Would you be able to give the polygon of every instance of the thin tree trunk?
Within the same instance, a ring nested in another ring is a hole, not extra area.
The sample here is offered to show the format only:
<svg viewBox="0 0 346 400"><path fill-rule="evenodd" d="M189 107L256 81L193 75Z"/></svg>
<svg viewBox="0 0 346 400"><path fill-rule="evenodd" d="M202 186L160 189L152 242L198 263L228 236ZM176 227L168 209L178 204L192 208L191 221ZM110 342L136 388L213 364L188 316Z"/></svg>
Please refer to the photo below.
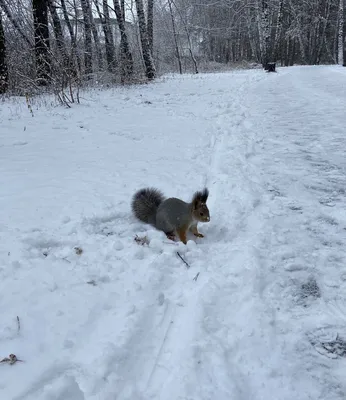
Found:
<svg viewBox="0 0 346 400"><path fill-rule="evenodd" d="M110 17L109 13L108 0L103 0L104 25L106 53L108 68L110 72L114 72L116 67L116 62L115 47L112 29L111 26Z"/></svg>
<svg viewBox="0 0 346 400"><path fill-rule="evenodd" d="M300 46L301 62L305 64L306 64L306 53L303 39L302 32L302 25L300 20L296 12L296 10L293 4L292 0L289 0L290 6L290 8L294 17L296 21L296 24L298 28L298 32L297 37L298 35L299 48Z"/></svg>
<svg viewBox="0 0 346 400"><path fill-rule="evenodd" d="M177 35L175 23L174 16L172 8L171 2L172 1L168 0L168 2L172 24L173 36L175 45L175 49L179 67L179 73L182 74L182 66L179 48L177 39Z"/></svg>
<svg viewBox="0 0 346 400"><path fill-rule="evenodd" d="M146 77L150 80L155 78L155 73L156 73L154 64L152 56L150 49L148 38L147 24L146 23L144 9L143 0L135 0L139 26L139 29L141 44L143 60L144 60Z"/></svg>
<svg viewBox="0 0 346 400"><path fill-rule="evenodd" d="M0 9L0 94L2 94L6 92L8 88L8 73L7 60L6 45L4 31L2 21L2 13Z"/></svg>
<svg viewBox="0 0 346 400"><path fill-rule="evenodd" d="M185 25L185 29L187 33L187 37L188 41L189 49L190 56L193 63L195 74L198 74L199 72L196 58L195 57L192 50L192 45L190 35L186 26Z"/></svg>
<svg viewBox="0 0 346 400"><path fill-rule="evenodd" d="M125 14L125 0L119 0L121 1L120 5L121 7L122 17L124 21L126 21Z"/></svg>
<svg viewBox="0 0 346 400"><path fill-rule="evenodd" d="M115 66L115 50L113 37L111 29L110 22L109 12L107 0L103 0L103 15L97 0L94 0L94 3L99 16L104 34L105 42L105 47L107 63L107 68L109 72L114 72Z"/></svg>
<svg viewBox="0 0 346 400"><path fill-rule="evenodd" d="M251 59L255 59L258 60L256 49L256 45L254 36L253 31L253 25L249 8L247 8L246 11L247 34L248 36L249 44L251 51Z"/></svg>
<svg viewBox="0 0 346 400"><path fill-rule="evenodd" d="M123 10L120 4L119 0L113 0L114 7L114 11L116 15L121 37L120 45L121 63L121 78L122 82L126 81L132 76L133 72L133 59L129 44L129 42L126 31L125 19Z"/></svg>
<svg viewBox="0 0 346 400"><path fill-rule="evenodd" d="M321 16L322 24L322 32L319 31L318 34L319 45L317 49L317 57L316 61L319 65L320 62L322 51L324 41L325 37L326 28L329 20L330 14L330 5L331 5L329 0L327 0L326 4L325 15L326 16Z"/></svg>
<svg viewBox="0 0 346 400"><path fill-rule="evenodd" d="M176 9L183 24L184 29L186 33L187 39L188 39L189 51L194 67L195 73L198 74L198 67L196 59L194 56L192 49L192 44L190 34L188 27L188 24L186 20L183 16L180 10L175 3L174 0L171 0Z"/></svg>
<svg viewBox="0 0 346 400"><path fill-rule="evenodd" d="M148 37L149 47L152 57L153 55L153 14L154 4L154 0L148 0L147 17L147 27Z"/></svg>
<svg viewBox="0 0 346 400"><path fill-rule="evenodd" d="M73 60L75 60L76 64L76 70L81 71L81 64L80 59L77 52L77 47L76 38L74 34L67 10L65 0L60 0L61 5L63 13L65 23L68 29L70 35L72 48L71 55L71 69L73 70L72 66L73 64Z"/></svg>
<svg viewBox="0 0 346 400"><path fill-rule="evenodd" d="M279 3L278 10L276 27L275 32L275 37L273 47L272 61L275 63L278 57L278 50L281 36L282 28L282 18L283 6L284 0L280 0Z"/></svg>
<svg viewBox="0 0 346 400"><path fill-rule="evenodd" d="M60 19L57 11L57 7L55 3L55 0L48 0L48 4L53 23L53 27L55 36L56 38L57 46L65 63L67 59L64 37L63 31Z"/></svg>
<svg viewBox="0 0 346 400"><path fill-rule="evenodd" d="M33 6L34 31L35 45L36 67L37 78L39 78L39 84L47 84L51 77L50 76L51 63L50 56L49 31L48 22L48 0L33 0L32 6Z"/></svg>
<svg viewBox="0 0 346 400"><path fill-rule="evenodd" d="M97 54L98 70L102 70L103 64L103 58L101 49L101 45L98 32L93 18L91 5L88 0L88 6L89 18L92 32L94 40L96 53Z"/></svg>
<svg viewBox="0 0 346 400"><path fill-rule="evenodd" d="M93 72L92 63L92 31L90 17L89 9L90 7L89 0L81 0L81 5L83 14L84 30L84 45L85 47L84 52L85 74L89 74Z"/></svg>

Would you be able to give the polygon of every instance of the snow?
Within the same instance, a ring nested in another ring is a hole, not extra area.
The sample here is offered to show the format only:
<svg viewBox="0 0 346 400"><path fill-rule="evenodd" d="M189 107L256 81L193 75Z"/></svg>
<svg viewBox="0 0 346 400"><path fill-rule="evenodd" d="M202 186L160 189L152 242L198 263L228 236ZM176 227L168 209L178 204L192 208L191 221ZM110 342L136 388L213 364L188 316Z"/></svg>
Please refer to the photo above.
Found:
<svg viewBox="0 0 346 400"><path fill-rule="evenodd" d="M0 364L0 399L11 400L268 400L334 400L346 398L346 263L346 139L345 135L346 69L336 66L279 68L276 75L257 70L190 76L167 76L149 85L84 92L81 104L66 110L47 97L31 99L32 116L23 97L5 101L0 104L0 305L0 358L13 353L23 362ZM205 185L209 186L211 222L198 226L206 238L190 240L186 246L168 241L164 234L134 219L129 209L133 192L145 186L155 186L166 194L187 200ZM134 241L135 235L149 237L149 246L141 246ZM191 267L187 268L176 254L177 250Z"/></svg>

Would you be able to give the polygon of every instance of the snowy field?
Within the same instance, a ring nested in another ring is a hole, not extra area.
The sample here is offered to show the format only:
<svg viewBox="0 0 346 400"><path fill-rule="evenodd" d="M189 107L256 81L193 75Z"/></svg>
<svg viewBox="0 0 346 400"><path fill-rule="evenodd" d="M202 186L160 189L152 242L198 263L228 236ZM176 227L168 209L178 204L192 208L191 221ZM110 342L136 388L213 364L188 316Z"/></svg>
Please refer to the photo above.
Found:
<svg viewBox="0 0 346 400"><path fill-rule="evenodd" d="M281 68L276 75L257 70L192 76L169 76L149 85L83 93L82 104L66 109L42 98L32 100L33 117L23 97L0 103L0 359L14 353L22 362L0 364L0 400L346 400L346 67L320 67ZM199 227L205 238L192 240L185 245L168 241L164 234L135 220L130 211L131 197L136 190L149 185L157 187L167 195L189 200L194 192L208 185L211 221ZM150 246L139 246L134 240L135 235L148 235ZM187 268L176 254L177 250L191 266Z"/></svg>

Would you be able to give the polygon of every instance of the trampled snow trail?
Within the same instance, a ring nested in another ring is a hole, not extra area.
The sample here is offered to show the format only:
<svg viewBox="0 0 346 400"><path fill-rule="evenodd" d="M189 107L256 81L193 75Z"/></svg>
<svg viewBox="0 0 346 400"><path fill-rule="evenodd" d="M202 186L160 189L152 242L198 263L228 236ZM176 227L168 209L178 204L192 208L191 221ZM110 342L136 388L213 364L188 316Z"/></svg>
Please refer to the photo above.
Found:
<svg viewBox="0 0 346 400"><path fill-rule="evenodd" d="M346 310L345 289L346 283L345 148L346 72L336 67L279 68L279 74L266 74L261 71L238 71L233 73L170 78L146 87L123 89L98 97L95 113L75 110L54 112L30 120L17 110L21 118L5 120L8 132L24 123L29 128L13 137L5 136L2 155L8 160L2 167L5 184L10 185L7 198L0 198L3 222L0 226L1 244L1 299L5 319L0 330L0 356L15 353L26 362L10 367L1 365L0 398L18 400L251 400L273 399L278 400L337 400L345 398ZM199 228L207 236L186 245L168 243L162 234L134 220L129 212L130 197L136 189L145 185L157 186L167 194L187 199L204 184L209 187L211 222ZM147 234L151 241L147 248L133 242L134 234ZM177 249L191 266L188 270L176 255ZM21 330L16 332L15 315L21 316ZM72 248L77 245L83 248L83 255L76 255ZM23 182L20 166L30 173ZM24 200L14 201L20 187ZM43 123L49 138L38 130ZM48 126L60 132L50 136Z"/></svg>

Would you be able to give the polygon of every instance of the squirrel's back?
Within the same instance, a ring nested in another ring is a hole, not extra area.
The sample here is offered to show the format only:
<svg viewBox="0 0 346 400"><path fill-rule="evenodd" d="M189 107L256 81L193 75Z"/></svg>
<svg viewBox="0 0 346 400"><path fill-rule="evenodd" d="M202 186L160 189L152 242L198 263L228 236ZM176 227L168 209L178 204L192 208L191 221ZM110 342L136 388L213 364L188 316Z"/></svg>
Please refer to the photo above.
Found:
<svg viewBox="0 0 346 400"><path fill-rule="evenodd" d="M177 227L190 225L192 221L191 218L191 210L189 204L177 198L168 198L162 202L159 206L157 210L156 217L156 228L165 232L173 232Z"/></svg>

